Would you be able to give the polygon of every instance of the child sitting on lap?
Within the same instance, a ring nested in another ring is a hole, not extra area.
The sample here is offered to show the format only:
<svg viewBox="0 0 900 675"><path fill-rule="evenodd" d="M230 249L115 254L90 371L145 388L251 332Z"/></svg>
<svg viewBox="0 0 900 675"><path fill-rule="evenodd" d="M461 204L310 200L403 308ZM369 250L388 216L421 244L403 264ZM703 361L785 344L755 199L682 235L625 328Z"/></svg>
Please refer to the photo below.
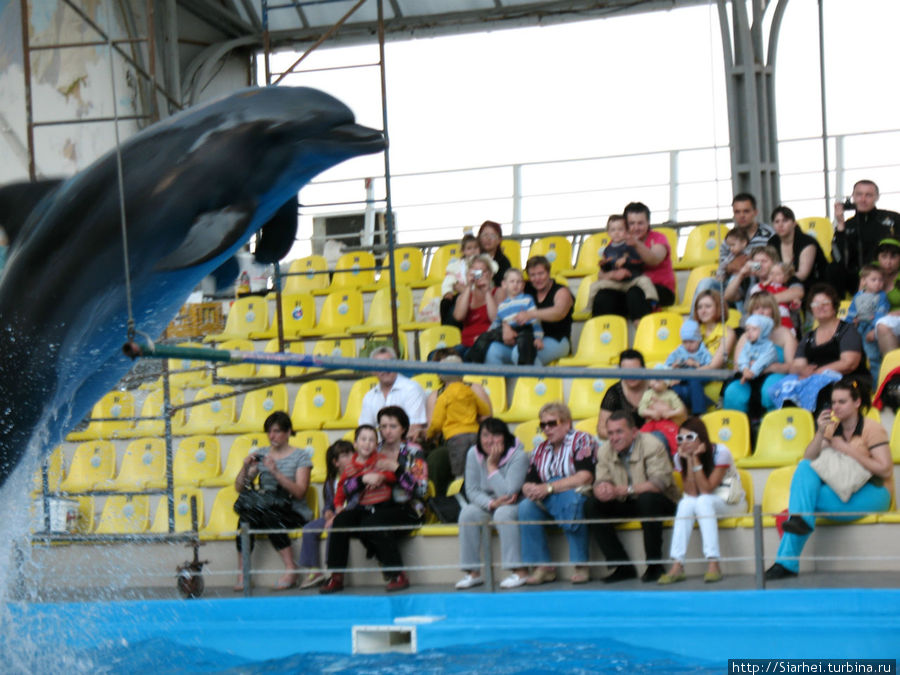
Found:
<svg viewBox="0 0 900 675"><path fill-rule="evenodd" d="M766 368L778 360L777 352L774 344L769 338L774 326L772 319L763 315L752 315L746 319L745 332L747 339L741 351L737 356L736 363L743 384L760 376Z"/></svg>
<svg viewBox="0 0 900 675"><path fill-rule="evenodd" d="M652 433L662 439L667 446L671 454L677 451L676 437L681 422L687 417L687 411L685 405L679 397L669 386L668 381L661 379L653 379L648 382L650 387L643 393L638 409L638 414L646 420L640 431Z"/></svg>
<svg viewBox="0 0 900 675"><path fill-rule="evenodd" d="M543 332L540 322L536 319L530 319L520 324L518 320L519 314L536 308L534 297L524 293L525 282L522 272L515 268L509 268L504 275L502 286L506 293L506 298L498 305L497 314L489 330L479 336L466 355L465 360L469 362L483 363L491 343L495 341L503 342L503 328L505 324L516 332L515 342L518 349L518 365L531 365L535 363L538 350L543 349Z"/></svg>
<svg viewBox="0 0 900 675"><path fill-rule="evenodd" d="M876 339L875 328L876 322L890 312L890 305L886 294L883 289L884 285L884 275L881 268L873 264L868 264L863 266L860 272L861 288L853 297L845 320L853 323L862 339L864 351L869 360L870 367L873 377L873 381L877 382L882 356Z"/></svg>

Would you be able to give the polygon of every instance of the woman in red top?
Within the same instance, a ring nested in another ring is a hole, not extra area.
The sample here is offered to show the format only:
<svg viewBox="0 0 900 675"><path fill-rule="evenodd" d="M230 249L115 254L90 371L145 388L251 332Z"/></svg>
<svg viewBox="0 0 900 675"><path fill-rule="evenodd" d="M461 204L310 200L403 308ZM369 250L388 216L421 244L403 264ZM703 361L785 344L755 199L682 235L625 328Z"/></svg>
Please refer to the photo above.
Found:
<svg viewBox="0 0 900 675"><path fill-rule="evenodd" d="M463 359L479 335L488 330L497 313L497 306L502 297L502 289L493 287L491 259L483 254L474 258L469 267L466 287L458 294L453 313L454 319L462 324L461 337L461 344L454 347Z"/></svg>

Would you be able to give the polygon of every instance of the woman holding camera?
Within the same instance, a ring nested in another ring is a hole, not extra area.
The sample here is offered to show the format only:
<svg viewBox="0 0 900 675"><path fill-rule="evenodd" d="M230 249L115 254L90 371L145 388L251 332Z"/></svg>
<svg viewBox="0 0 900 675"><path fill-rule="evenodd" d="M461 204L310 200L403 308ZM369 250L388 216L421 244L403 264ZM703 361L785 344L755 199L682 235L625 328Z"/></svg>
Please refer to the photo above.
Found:
<svg viewBox="0 0 900 675"><path fill-rule="evenodd" d="M454 319L462 324L461 335L461 344L454 347L463 359L479 336L490 328L492 321L496 318L498 301L502 298L502 290L494 287L492 276L492 260L486 255L482 254L473 258L467 273L467 283L464 289L458 294L453 312Z"/></svg>
<svg viewBox="0 0 900 675"><path fill-rule="evenodd" d="M255 451L247 456L235 480L235 488L239 494L235 509L239 516L239 526L245 524L252 529L292 529L299 528L311 519L313 514L305 499L309 486L312 463L312 450L292 447L289 443L293 430L291 419L288 414L282 411L271 413L264 423L264 429L270 443L269 447ZM272 544L284 563L285 572L274 586L274 590L286 590L297 585L299 578L299 572L293 558L289 536L283 532L275 532L268 535ZM247 501L241 497L250 490L258 477L258 491L266 500L259 500L254 508L246 509L241 506ZM243 573L239 573L234 589L239 592L244 589ZM238 535L236 542L238 553L238 567L242 570L241 539ZM254 539L251 535L250 543L252 551Z"/></svg>

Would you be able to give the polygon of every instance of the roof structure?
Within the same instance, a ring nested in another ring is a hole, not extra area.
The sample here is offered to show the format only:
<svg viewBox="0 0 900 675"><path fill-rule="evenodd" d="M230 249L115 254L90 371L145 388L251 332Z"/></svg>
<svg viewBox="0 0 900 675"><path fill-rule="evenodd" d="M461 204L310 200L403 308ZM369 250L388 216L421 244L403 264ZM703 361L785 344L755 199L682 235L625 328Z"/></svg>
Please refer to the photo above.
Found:
<svg viewBox="0 0 900 675"><path fill-rule="evenodd" d="M396 39L486 31L525 26L542 25L618 16L707 4L709 0L386 0L384 4L384 24L387 39ZM259 36L261 41L267 25L270 44L274 49L317 40L357 5L361 5L329 40L329 47L371 41L378 28L375 3L358 0L178 0L178 5L229 38Z"/></svg>

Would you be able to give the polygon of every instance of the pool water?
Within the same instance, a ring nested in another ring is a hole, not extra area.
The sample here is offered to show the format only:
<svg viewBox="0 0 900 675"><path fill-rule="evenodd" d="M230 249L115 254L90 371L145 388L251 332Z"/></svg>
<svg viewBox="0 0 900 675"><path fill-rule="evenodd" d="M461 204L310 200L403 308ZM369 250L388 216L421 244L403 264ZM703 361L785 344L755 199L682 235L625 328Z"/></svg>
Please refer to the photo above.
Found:
<svg viewBox="0 0 900 675"><path fill-rule="evenodd" d="M310 596L184 601L172 600L65 603L11 603L0 607L0 672L130 673L221 672L246 673L471 673L723 673L730 658L897 658L900 653L900 589L837 590L707 591L548 591L544 592ZM406 617L430 617L433 621L416 624L418 654L351 656L353 625L394 626Z"/></svg>

